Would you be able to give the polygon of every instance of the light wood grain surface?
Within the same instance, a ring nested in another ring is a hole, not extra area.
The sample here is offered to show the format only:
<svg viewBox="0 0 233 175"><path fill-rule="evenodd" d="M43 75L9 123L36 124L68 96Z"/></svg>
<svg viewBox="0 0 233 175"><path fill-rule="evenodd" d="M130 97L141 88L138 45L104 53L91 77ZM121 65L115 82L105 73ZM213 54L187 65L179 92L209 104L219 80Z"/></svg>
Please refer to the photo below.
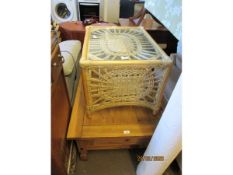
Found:
<svg viewBox="0 0 233 175"><path fill-rule="evenodd" d="M81 77L78 87L75 100L68 131L67 135L67 139L93 138L115 137L138 136L150 136L152 135L157 124L160 118L160 113L154 116L151 112L151 110L146 108L140 107L130 106L118 107L110 108L94 112L88 115L85 110L86 104L83 91L82 79Z"/></svg>

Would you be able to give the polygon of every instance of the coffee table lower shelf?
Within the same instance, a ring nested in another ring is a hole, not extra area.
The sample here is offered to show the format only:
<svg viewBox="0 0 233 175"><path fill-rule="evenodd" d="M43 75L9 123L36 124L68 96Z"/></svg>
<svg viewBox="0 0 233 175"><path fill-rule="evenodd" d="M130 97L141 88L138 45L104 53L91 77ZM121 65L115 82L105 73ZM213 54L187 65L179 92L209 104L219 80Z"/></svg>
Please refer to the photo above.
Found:
<svg viewBox="0 0 233 175"><path fill-rule="evenodd" d="M102 110L87 114L85 108L85 100L83 90L82 79L80 79L75 99L75 101L67 134L67 140L75 140L77 144L81 160L87 160L88 150L113 149L121 149L138 148L142 148L147 146L160 118L161 114L153 115L151 110L146 108L133 106L116 107Z"/></svg>

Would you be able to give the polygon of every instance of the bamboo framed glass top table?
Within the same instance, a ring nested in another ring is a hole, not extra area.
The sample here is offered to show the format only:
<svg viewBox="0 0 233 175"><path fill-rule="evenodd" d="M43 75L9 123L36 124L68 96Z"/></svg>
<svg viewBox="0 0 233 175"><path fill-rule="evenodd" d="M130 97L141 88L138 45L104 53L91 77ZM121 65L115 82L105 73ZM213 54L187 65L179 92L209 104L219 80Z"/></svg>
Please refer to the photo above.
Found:
<svg viewBox="0 0 233 175"><path fill-rule="evenodd" d="M87 26L86 31L84 45L80 62L81 69L83 80L84 90L87 106L87 112L90 113L102 109L119 106L142 106L152 109L154 114L158 111L161 105L162 96L167 79L173 62L144 29L143 27L124 27L114 26L110 27L94 26Z"/></svg>

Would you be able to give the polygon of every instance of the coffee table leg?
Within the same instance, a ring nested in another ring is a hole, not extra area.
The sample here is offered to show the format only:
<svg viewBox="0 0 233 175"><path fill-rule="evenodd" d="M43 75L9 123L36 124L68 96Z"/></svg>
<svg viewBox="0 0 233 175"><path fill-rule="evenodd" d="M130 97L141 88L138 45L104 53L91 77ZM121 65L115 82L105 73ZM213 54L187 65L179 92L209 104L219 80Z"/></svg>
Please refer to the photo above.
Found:
<svg viewBox="0 0 233 175"><path fill-rule="evenodd" d="M80 151L80 160L86 161L87 159L88 161L87 153L88 155L88 151L85 149L84 149Z"/></svg>
<svg viewBox="0 0 233 175"><path fill-rule="evenodd" d="M88 152L86 148L81 144L80 145L79 141L76 141L78 148L80 156L80 160L86 161L87 159L88 161Z"/></svg>

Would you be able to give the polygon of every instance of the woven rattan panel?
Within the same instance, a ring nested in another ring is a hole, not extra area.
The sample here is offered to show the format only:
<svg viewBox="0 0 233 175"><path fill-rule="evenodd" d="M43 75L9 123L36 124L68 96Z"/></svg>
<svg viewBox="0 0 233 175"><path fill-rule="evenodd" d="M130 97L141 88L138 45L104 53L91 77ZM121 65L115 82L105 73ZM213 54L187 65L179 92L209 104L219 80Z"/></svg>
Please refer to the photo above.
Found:
<svg viewBox="0 0 233 175"><path fill-rule="evenodd" d="M147 107L153 110L154 114L159 109L161 102L162 94L171 66L171 60L159 47L141 27L87 27L87 31L83 51L82 57L80 62L84 84L85 95L87 103L87 111L90 112L109 107L128 105L135 105Z"/></svg>

